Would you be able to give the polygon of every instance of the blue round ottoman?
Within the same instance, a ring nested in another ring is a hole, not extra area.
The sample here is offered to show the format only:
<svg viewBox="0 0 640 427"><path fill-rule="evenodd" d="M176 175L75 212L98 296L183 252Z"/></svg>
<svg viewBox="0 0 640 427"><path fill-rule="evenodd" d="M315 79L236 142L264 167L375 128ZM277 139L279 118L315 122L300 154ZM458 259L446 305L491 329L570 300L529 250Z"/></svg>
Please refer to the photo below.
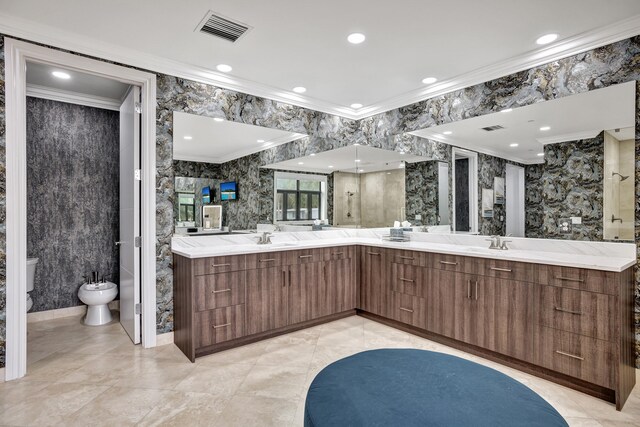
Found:
<svg viewBox="0 0 640 427"><path fill-rule="evenodd" d="M544 426L568 426L562 416L549 404L526 386L495 370L457 357L435 352L411 349L383 349L362 352L333 363L322 370L315 378L310 386L306 399L304 423L306 427L339 426Z"/></svg>

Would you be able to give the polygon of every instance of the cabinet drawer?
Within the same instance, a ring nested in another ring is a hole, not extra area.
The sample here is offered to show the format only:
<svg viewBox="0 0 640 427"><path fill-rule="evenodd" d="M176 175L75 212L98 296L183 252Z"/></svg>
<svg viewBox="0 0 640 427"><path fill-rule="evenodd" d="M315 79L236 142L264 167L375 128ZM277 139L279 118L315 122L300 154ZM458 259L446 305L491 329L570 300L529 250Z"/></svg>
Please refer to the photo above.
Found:
<svg viewBox="0 0 640 427"><path fill-rule="evenodd" d="M304 250L299 250L283 252L283 256L286 256L287 264L291 265L322 261L324 257L323 249L308 249Z"/></svg>
<svg viewBox="0 0 640 427"><path fill-rule="evenodd" d="M427 259L427 266L432 268L450 271L462 272L466 271L465 266L466 262L466 258L461 256L433 253L429 253Z"/></svg>
<svg viewBox="0 0 640 427"><path fill-rule="evenodd" d="M245 304L233 306L195 313L195 338L196 348L203 347L230 340L241 337L245 335Z"/></svg>
<svg viewBox="0 0 640 427"><path fill-rule="evenodd" d="M400 264L404 264L418 266L426 267L428 254L427 253L405 250L394 250L392 253L392 262Z"/></svg>
<svg viewBox="0 0 640 427"><path fill-rule="evenodd" d="M245 303L245 286L246 280L244 271L239 271L235 272L223 273L199 276L195 277L194 292L195 307L197 311L201 311L241 304Z"/></svg>
<svg viewBox="0 0 640 427"><path fill-rule="evenodd" d="M484 259L484 274L485 276L522 281L531 281L531 279L535 274L536 265L518 262L490 259Z"/></svg>
<svg viewBox="0 0 640 427"><path fill-rule="evenodd" d="M603 271L555 266L545 266L540 275L541 283L556 286L614 295L618 295L619 281L619 273Z"/></svg>
<svg viewBox="0 0 640 427"><path fill-rule="evenodd" d="M237 255L233 256L228 256L196 259L194 262L194 275L201 275L214 274L223 272L244 270L246 268L245 263L245 255Z"/></svg>
<svg viewBox="0 0 640 427"><path fill-rule="evenodd" d="M355 258L355 248L352 246L343 246L339 247L335 247L327 248L323 249L323 259L326 261L345 259Z"/></svg>
<svg viewBox="0 0 640 427"><path fill-rule="evenodd" d="M535 364L584 380L588 382L609 388L615 388L615 381L616 375L615 368L618 364L615 360L615 351L613 343L554 329L538 326L534 335L534 348L536 352Z"/></svg>
<svg viewBox="0 0 640 427"><path fill-rule="evenodd" d="M612 342L615 338L615 321L617 313L616 297L608 295L565 288L548 286L540 286L540 293L539 324L544 326Z"/></svg>
<svg viewBox="0 0 640 427"><path fill-rule="evenodd" d="M391 266L391 281L393 291L403 294L422 297L423 298L427 296L427 290L425 284L425 275L428 270L422 267L404 264L392 263Z"/></svg>
<svg viewBox="0 0 640 427"><path fill-rule="evenodd" d="M267 253L248 254L246 257L246 264L248 270L266 268L283 265L286 259L286 254L283 252L265 252Z"/></svg>
<svg viewBox="0 0 640 427"><path fill-rule="evenodd" d="M400 322L424 329L426 329L426 303L425 299L419 297L403 294L396 292L392 292L391 299L391 305L389 311L389 317Z"/></svg>

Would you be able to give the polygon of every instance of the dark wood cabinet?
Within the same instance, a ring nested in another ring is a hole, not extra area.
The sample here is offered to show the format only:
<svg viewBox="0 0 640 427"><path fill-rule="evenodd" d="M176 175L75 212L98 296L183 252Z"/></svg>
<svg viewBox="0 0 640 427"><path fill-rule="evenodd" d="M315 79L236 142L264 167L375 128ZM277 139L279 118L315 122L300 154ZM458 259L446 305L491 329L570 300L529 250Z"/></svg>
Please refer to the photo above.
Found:
<svg viewBox="0 0 640 427"><path fill-rule="evenodd" d="M251 270L246 271L247 279L247 334L251 335L287 326L288 322L288 297L289 293L288 284L288 269L285 267L271 267Z"/></svg>
<svg viewBox="0 0 640 427"><path fill-rule="evenodd" d="M491 358L616 402L618 410L622 407L635 383L635 365L633 319L634 283L633 267L620 273L482 258L362 245L269 252L196 259L174 256L174 343L193 361L197 356L309 326L359 312L403 329Z"/></svg>

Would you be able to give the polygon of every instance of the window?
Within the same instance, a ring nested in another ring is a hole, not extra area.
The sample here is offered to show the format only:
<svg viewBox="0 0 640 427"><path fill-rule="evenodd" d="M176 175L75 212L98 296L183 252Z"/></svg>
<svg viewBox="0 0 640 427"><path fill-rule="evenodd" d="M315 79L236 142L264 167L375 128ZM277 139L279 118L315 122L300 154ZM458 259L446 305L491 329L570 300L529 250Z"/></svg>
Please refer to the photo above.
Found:
<svg viewBox="0 0 640 427"><path fill-rule="evenodd" d="M324 219L326 210L326 177L313 175L304 175L276 172L274 179L275 201L275 219L277 222L284 221L312 221L318 219Z"/></svg>

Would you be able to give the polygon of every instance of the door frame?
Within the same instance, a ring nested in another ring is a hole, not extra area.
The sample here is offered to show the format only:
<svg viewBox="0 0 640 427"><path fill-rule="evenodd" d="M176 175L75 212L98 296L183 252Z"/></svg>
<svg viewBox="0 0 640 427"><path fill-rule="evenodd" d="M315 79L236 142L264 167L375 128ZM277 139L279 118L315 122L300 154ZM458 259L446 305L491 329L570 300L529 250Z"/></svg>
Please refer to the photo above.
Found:
<svg viewBox="0 0 640 427"><path fill-rule="evenodd" d="M5 37L6 139L6 355L5 380L11 380L25 376L27 366L27 324L26 301L27 273L26 260L27 256L26 133L26 61L56 65L78 71L116 80L141 87L142 100L141 129L141 158L142 176L141 215L142 257L141 261L142 345L146 348L154 347L156 343L156 323L155 208L156 136L156 75L149 73Z"/></svg>
<svg viewBox="0 0 640 427"><path fill-rule="evenodd" d="M451 224L452 230L455 234L456 217L455 212L456 195L455 172L456 171L455 162L456 158L469 158L469 215L470 229L469 234L478 234L479 215L478 210L478 153L476 152L456 147L452 147L451 159L452 183L451 187L452 199L451 214L452 222Z"/></svg>
<svg viewBox="0 0 640 427"><path fill-rule="evenodd" d="M520 229L522 236L513 234L514 237L525 237L526 233L525 208L525 175L524 167L506 163L505 182L506 182L505 195L505 213L506 217L505 220L506 234L512 233L509 229L509 225L513 219L510 220L510 207L516 206L517 212L517 228ZM509 194L510 194L509 186L513 185L517 185L517 200L510 200ZM516 182L510 182L509 178L513 178L514 176Z"/></svg>

